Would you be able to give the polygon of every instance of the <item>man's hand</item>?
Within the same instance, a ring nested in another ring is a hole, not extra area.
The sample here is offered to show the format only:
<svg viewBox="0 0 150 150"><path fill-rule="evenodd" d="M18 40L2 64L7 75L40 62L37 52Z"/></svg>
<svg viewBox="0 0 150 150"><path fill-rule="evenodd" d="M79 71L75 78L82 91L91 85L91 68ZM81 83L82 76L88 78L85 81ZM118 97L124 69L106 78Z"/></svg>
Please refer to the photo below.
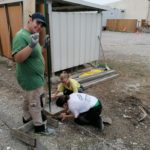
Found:
<svg viewBox="0 0 150 150"><path fill-rule="evenodd" d="M73 114L61 113L60 115L61 121L70 120L74 119L74 118Z"/></svg>
<svg viewBox="0 0 150 150"><path fill-rule="evenodd" d="M44 44L43 48L48 48L48 47L50 44L50 36L47 34L45 37Z"/></svg>
<svg viewBox="0 0 150 150"><path fill-rule="evenodd" d="M61 121L62 121L66 120L67 116L66 113L61 113L60 116L61 117Z"/></svg>
<svg viewBox="0 0 150 150"><path fill-rule="evenodd" d="M29 46L29 47L34 48L36 46L39 41L39 33L35 33L31 35L31 40Z"/></svg>

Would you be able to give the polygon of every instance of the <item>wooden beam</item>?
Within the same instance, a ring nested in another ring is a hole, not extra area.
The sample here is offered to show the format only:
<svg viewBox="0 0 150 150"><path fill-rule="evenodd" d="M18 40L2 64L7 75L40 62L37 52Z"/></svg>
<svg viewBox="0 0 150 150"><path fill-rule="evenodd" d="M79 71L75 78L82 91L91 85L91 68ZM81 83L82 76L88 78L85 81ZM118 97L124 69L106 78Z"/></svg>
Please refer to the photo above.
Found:
<svg viewBox="0 0 150 150"><path fill-rule="evenodd" d="M1 37L0 39L0 55L3 56L2 48L1 41Z"/></svg>
<svg viewBox="0 0 150 150"><path fill-rule="evenodd" d="M53 117L51 118L55 118L55 116L59 115L61 113L65 112L65 110L61 110L55 113L48 112L47 110L44 110L46 114L47 115Z"/></svg>
<svg viewBox="0 0 150 150"><path fill-rule="evenodd" d="M53 127L57 128L59 124L59 121L55 119L50 116L47 116L47 124Z"/></svg>
<svg viewBox="0 0 150 150"><path fill-rule="evenodd" d="M0 0L0 5L3 4L9 4L18 2L22 2L24 0Z"/></svg>
<svg viewBox="0 0 150 150"><path fill-rule="evenodd" d="M28 132L32 130L34 128L33 123L33 121L31 121L18 128L17 129L24 132Z"/></svg>
<svg viewBox="0 0 150 150"><path fill-rule="evenodd" d="M115 74L113 75L112 75L108 77L106 77L99 79L94 80L86 83L82 84L85 89L86 89L91 86L96 84L99 83L112 79L113 79L119 76L119 74Z"/></svg>
<svg viewBox="0 0 150 150"><path fill-rule="evenodd" d="M44 146L39 140L36 140L36 147L32 150L50 150Z"/></svg>
<svg viewBox="0 0 150 150"><path fill-rule="evenodd" d="M28 135L28 134L21 131L17 129L11 129L11 132L12 136L13 136L17 139L33 147L37 146L36 145L36 138L35 138L30 135Z"/></svg>
<svg viewBox="0 0 150 150"><path fill-rule="evenodd" d="M93 80L103 78L101 77L107 76L111 74L117 72L114 70L111 70L107 71L95 74L90 76L77 78L76 80L82 84Z"/></svg>
<svg viewBox="0 0 150 150"><path fill-rule="evenodd" d="M11 129L11 134L17 139L23 142L28 145L29 145L30 149L33 150L48 150L48 148L46 148L43 144L42 145L40 141L30 135L29 135L26 133L17 129Z"/></svg>
<svg viewBox="0 0 150 150"><path fill-rule="evenodd" d="M84 6L63 6L61 7L53 7L53 11L97 11L98 9L86 7Z"/></svg>

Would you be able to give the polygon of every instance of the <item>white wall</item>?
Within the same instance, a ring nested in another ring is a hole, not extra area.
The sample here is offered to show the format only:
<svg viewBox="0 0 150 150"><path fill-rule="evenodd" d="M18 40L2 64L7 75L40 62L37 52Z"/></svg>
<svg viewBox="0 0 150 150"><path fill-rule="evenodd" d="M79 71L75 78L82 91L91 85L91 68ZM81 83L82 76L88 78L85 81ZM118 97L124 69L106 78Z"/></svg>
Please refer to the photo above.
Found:
<svg viewBox="0 0 150 150"><path fill-rule="evenodd" d="M59 71L65 69L73 67L90 62L96 60L98 60L99 56L99 42L98 35L100 35L101 29L101 13L90 13L64 12L53 12L52 15L52 46L53 44L52 51L52 55L53 61L52 59L53 72Z"/></svg>
<svg viewBox="0 0 150 150"><path fill-rule="evenodd" d="M125 11L125 19L138 19L138 21L141 21L141 19L147 19L148 12L149 2L148 0L121 0L121 1L114 3L109 4L108 6L111 6L113 8L124 9Z"/></svg>

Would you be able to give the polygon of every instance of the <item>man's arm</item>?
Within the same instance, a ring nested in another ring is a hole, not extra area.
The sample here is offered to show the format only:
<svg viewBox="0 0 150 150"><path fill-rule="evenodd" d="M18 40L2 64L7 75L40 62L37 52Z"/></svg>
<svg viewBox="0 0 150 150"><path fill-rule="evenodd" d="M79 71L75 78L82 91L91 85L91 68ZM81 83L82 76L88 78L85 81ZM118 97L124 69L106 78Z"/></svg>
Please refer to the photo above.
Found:
<svg viewBox="0 0 150 150"><path fill-rule="evenodd" d="M42 54L45 54L46 53L48 48L50 44L50 36L48 35L46 35L44 40L44 44L42 50Z"/></svg>
<svg viewBox="0 0 150 150"><path fill-rule="evenodd" d="M74 119L74 115L72 114L61 113L60 118L61 116L61 121Z"/></svg>
<svg viewBox="0 0 150 150"><path fill-rule="evenodd" d="M20 63L26 60L30 55L32 51L32 48L29 46L26 47L14 55L14 60L18 63Z"/></svg>
<svg viewBox="0 0 150 150"><path fill-rule="evenodd" d="M42 50L42 54L45 55L47 51L46 48L43 47Z"/></svg>
<svg viewBox="0 0 150 150"><path fill-rule="evenodd" d="M24 61L29 57L31 53L33 48L36 46L39 41L39 33L35 33L31 35L31 40L28 46L27 46L15 54L14 55L14 60L19 63L23 62Z"/></svg>

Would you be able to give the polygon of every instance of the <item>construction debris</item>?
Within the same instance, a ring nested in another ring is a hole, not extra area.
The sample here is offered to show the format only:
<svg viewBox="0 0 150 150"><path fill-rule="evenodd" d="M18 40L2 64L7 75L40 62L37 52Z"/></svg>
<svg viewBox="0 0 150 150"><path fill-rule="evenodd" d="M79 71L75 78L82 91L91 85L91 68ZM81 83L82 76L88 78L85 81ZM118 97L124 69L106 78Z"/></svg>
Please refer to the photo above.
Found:
<svg viewBox="0 0 150 150"><path fill-rule="evenodd" d="M5 114L1 112L0 115L0 119L10 130L12 136L28 145L29 146L31 150L47 150L49 149L45 147L45 146L40 143L41 142L37 140L35 134L30 134L28 133L32 133L33 127L33 121L31 121L18 128L16 128L14 127L15 123L13 121L9 121L13 119L9 119L7 118L11 118ZM53 127L58 127L58 125L59 125L57 120L53 119L51 114L49 112L45 111L45 112L47 115L47 124Z"/></svg>
<svg viewBox="0 0 150 150"><path fill-rule="evenodd" d="M85 89L91 86L92 85L105 81L111 79L115 78L119 76L119 74L117 74L115 70L108 70L110 71L106 71L92 75L87 77L83 77L75 78L78 82L80 82Z"/></svg>
<svg viewBox="0 0 150 150"><path fill-rule="evenodd" d="M139 106L139 108L141 111L141 112L138 119L139 122L143 121L148 115L142 106Z"/></svg>

